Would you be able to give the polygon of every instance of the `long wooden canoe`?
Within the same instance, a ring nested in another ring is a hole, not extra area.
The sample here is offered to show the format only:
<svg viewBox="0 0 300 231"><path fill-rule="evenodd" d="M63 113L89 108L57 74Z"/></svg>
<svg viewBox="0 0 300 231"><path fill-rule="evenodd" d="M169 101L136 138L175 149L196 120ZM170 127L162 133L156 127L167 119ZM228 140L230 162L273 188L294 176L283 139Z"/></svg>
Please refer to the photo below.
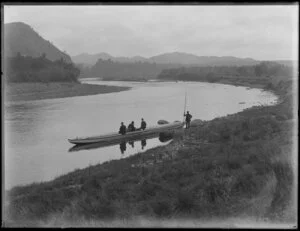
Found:
<svg viewBox="0 0 300 231"><path fill-rule="evenodd" d="M104 142L108 142L119 141L121 142L138 138L141 138L146 137L150 135L157 134L164 132L172 131L176 129L181 128L184 126L184 122L177 122L177 121L172 123L161 125L155 126L147 128L144 130L140 130L132 132L129 132L124 135L123 135L116 133L111 133L103 135L90 137L85 137L70 139L68 139L69 142L73 144L87 144Z"/></svg>
<svg viewBox="0 0 300 231"><path fill-rule="evenodd" d="M121 142L116 140L116 141L99 142L95 143L81 144L77 144L70 148L69 151L69 152L73 152L77 151L95 149L105 147L112 146L123 143L132 142L137 142L139 141L153 138L158 137L161 135L159 134L163 134L165 133L160 133L158 134L153 134L145 136L144 136L141 138L133 138L129 140L123 141ZM160 136L159 141L163 143L168 141L172 139L171 137L164 137L164 136L161 138Z"/></svg>

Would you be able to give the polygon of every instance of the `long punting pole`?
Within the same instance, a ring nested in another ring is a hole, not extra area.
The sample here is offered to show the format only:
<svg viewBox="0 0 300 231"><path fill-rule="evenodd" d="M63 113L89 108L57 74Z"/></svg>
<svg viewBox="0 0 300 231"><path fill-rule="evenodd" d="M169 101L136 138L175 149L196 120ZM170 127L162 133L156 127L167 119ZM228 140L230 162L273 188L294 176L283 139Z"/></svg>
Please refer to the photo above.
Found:
<svg viewBox="0 0 300 231"><path fill-rule="evenodd" d="M186 108L187 96L187 92L185 90L185 98L184 111L184 116L185 114ZM184 119L183 117L183 121L184 123Z"/></svg>

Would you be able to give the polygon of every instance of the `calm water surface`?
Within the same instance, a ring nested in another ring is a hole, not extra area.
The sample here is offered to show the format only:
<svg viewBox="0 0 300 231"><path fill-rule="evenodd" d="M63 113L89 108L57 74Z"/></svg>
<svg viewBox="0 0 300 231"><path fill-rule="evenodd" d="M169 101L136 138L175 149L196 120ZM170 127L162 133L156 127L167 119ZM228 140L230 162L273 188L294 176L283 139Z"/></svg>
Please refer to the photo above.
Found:
<svg viewBox="0 0 300 231"><path fill-rule="evenodd" d="M183 120L184 96L187 91L187 107L195 119L209 120L216 117L234 113L255 105L276 103L277 97L271 93L257 89L251 89L244 87L237 87L229 85L193 82L150 82L146 83L130 82L111 82L88 79L83 81L86 83L125 86L132 86L131 90L122 92L85 96L23 102L5 103L5 131L5 188L9 189L14 186L36 182L47 181L78 168L82 168L110 160L123 158L159 145L164 145L169 142L162 143L156 138L148 139L146 145L143 149L140 141L135 142L133 147L127 143L126 149L122 155L119 145L72 152L67 151L73 146L66 140L70 138L104 134L109 132L118 131L121 120L127 125L133 120L139 127L142 116L149 126L156 125L158 120L163 119L170 121Z"/></svg>

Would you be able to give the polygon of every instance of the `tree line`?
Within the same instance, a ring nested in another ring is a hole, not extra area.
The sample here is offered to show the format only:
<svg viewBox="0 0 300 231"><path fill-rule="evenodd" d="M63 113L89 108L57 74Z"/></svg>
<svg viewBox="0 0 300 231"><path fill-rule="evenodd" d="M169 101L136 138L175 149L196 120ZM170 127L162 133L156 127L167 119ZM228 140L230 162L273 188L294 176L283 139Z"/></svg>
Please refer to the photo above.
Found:
<svg viewBox="0 0 300 231"><path fill-rule="evenodd" d="M71 63L69 63L62 59L57 60L53 61L47 59L45 53L38 57L22 56L19 52L16 56L12 57L7 57L4 61L4 75L7 82L77 82L77 79L81 71Z"/></svg>
<svg viewBox="0 0 300 231"><path fill-rule="evenodd" d="M256 65L248 66L209 66L201 67L197 66L189 67L185 67L166 69L161 72L158 76L159 79L185 80L195 81L199 80L213 82L219 79L223 78L223 79L235 77L242 78L266 77L281 76L285 76L290 79L293 75L293 68L274 62L266 61L260 63Z"/></svg>
<svg viewBox="0 0 300 231"><path fill-rule="evenodd" d="M98 59L97 63L93 66L89 68L80 66L81 70L81 77L100 77L106 79L151 79L156 78L161 71L166 68L170 68L179 67L175 64L159 64L147 62L124 63L118 62L113 61L109 59L108 60Z"/></svg>

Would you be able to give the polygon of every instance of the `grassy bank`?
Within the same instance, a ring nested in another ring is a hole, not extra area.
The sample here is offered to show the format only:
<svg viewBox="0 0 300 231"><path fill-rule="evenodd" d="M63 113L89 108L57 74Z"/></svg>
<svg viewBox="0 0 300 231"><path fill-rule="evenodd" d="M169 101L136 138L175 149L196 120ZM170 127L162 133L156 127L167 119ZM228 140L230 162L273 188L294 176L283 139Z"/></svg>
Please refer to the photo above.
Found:
<svg viewBox="0 0 300 231"><path fill-rule="evenodd" d="M159 147L119 160L114 160L69 173L49 182L13 188L7 195L8 203L4 213L6 226L66 226L70 225L89 226L139 226L155 224L161 224L160 221L169 222L180 219L184 221L194 220L213 221L222 221L234 218L243 219L250 219L254 222L264 222L295 223L296 219L294 195L295 181L292 164L293 160L293 129L295 125L295 120L292 109L293 105L290 82L267 86L280 96L280 101L277 105L264 107L255 107L236 114L214 119L210 121L194 121L190 129L177 132L172 143L166 146ZM185 226L193 226L193 222Z"/></svg>
<svg viewBox="0 0 300 231"><path fill-rule="evenodd" d="M15 83L5 84L4 88L5 92L5 100L9 101L30 100L48 99L69 97L91 95L109 93L113 92L117 92L130 89L129 87L110 86L102 85L96 85L75 83L59 82L54 82L52 83Z"/></svg>

